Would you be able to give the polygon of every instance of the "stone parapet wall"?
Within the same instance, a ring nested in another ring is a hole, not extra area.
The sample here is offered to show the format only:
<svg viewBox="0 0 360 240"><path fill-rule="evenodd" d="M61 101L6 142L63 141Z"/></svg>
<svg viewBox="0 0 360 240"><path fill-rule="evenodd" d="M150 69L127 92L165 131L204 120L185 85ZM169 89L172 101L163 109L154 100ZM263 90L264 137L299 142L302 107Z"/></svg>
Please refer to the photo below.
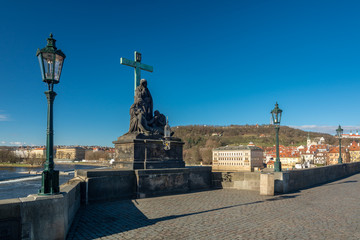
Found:
<svg viewBox="0 0 360 240"><path fill-rule="evenodd" d="M360 162L355 162L353 163L349 163L333 165L321 167L307 169L295 170L283 172L278 172L274 173L275 181L275 193L284 193L296 191L302 189L329 182L352 175L360 172Z"/></svg>
<svg viewBox="0 0 360 240"><path fill-rule="evenodd" d="M80 181L73 180L66 184L62 185L60 189L61 193L56 195L46 196L33 195L23 198L0 200L0 239L15 239L34 240L65 239L76 213L80 206Z"/></svg>
<svg viewBox="0 0 360 240"><path fill-rule="evenodd" d="M190 191L207 189L211 188L211 167L207 167L190 167L184 168L133 170L107 170L103 169L99 170L76 170L76 177L82 180L81 186L82 202L87 203L102 201L108 201L125 199L149 197L181 193L185 193Z"/></svg>
<svg viewBox="0 0 360 240"><path fill-rule="evenodd" d="M189 169L185 168L178 169L170 169L140 170L136 170L135 172L137 180L137 197L141 198L164 195L170 194L183 193L189 192Z"/></svg>
<svg viewBox="0 0 360 240"><path fill-rule="evenodd" d="M210 166L203 166L201 167L187 167L188 170L189 168L189 189L192 190L201 190L208 189L212 187L212 167Z"/></svg>
<svg viewBox="0 0 360 240"><path fill-rule="evenodd" d="M86 170L82 169L76 171L75 176L81 180L81 197L82 203L86 204L90 202L105 201L111 201L123 199L127 199L135 197L136 185L136 178L134 170L116 170L108 169L90 170Z"/></svg>
<svg viewBox="0 0 360 240"><path fill-rule="evenodd" d="M213 172L212 175L212 183L214 188L231 188L236 189L249 190L260 191L260 172Z"/></svg>

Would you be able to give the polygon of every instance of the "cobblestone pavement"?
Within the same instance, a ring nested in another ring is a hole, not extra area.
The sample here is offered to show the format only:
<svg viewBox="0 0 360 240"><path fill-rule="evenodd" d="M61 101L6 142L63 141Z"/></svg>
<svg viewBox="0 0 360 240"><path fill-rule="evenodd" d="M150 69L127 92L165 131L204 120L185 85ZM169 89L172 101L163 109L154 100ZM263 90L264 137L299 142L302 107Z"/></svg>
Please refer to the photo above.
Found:
<svg viewBox="0 0 360 240"><path fill-rule="evenodd" d="M360 173L335 182L289 194L274 196L260 196L258 192L239 190L228 190L224 189L161 197L92 204L81 208L68 235L68 239L207 239L360 239Z"/></svg>

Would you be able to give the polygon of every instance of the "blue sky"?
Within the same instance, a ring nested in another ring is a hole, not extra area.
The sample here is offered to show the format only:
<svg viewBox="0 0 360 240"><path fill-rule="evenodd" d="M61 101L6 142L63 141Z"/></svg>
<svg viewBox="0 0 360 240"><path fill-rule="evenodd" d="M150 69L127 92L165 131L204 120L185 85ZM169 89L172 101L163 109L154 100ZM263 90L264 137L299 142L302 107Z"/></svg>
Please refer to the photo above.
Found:
<svg viewBox="0 0 360 240"><path fill-rule="evenodd" d="M59 85L54 86L57 94L54 105L55 145L97 145L112 146L112 141L127 132L129 124L129 109L133 101L133 69L119 64L120 57L133 59L134 51L142 52L142 62L154 67L154 73L142 72L142 77L146 78L154 100L154 108L168 116L171 126L198 124L214 125L247 124L269 124L271 112L277 100L283 112L282 125L293 126L309 130L335 133L336 126L340 124L345 127L345 131L360 129L360 111L358 107L358 92L360 85L360 1L252 1L103 1L63 1L59 2L37 1L0 1L0 91L0 146L20 143L44 145L46 137L46 99L44 93L46 86L41 80L40 70L35 54L37 49L45 46L48 35L52 32L59 48L67 55Z"/></svg>

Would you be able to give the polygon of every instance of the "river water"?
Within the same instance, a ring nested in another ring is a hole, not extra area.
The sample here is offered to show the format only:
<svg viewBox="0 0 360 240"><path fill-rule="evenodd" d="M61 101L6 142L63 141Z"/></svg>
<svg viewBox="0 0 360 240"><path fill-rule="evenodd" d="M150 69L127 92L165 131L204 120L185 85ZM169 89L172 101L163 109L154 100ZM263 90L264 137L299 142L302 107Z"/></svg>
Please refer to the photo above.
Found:
<svg viewBox="0 0 360 240"><path fill-rule="evenodd" d="M31 194L37 194L41 186L41 175L33 174L29 174L29 172L40 172L44 169L42 168L12 167L0 167L0 199L9 199L14 198L25 197ZM66 172L70 175L64 175L60 174L59 179L59 183L60 185L67 182L69 180L74 177L74 170L79 169L85 169L104 168L104 167L85 165L63 164L56 164L55 169L61 172Z"/></svg>

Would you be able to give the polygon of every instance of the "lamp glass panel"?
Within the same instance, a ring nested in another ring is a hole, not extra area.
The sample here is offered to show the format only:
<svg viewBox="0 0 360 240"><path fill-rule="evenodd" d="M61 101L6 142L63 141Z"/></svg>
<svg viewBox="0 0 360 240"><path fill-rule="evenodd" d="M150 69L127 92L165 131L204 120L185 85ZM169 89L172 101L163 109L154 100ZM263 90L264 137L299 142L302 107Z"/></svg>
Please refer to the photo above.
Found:
<svg viewBox="0 0 360 240"><path fill-rule="evenodd" d="M54 53L42 53L43 62L45 70L45 78L48 79L53 79L54 65Z"/></svg>
<svg viewBox="0 0 360 240"><path fill-rule="evenodd" d="M60 81L59 80L61 75L62 67L64 59L62 56L58 55L56 55L55 60L55 65L54 80Z"/></svg>
<svg viewBox="0 0 360 240"><path fill-rule="evenodd" d="M335 130L337 131L337 136L340 137L341 137L341 130L339 129Z"/></svg>
<svg viewBox="0 0 360 240"><path fill-rule="evenodd" d="M42 58L42 54L39 54L38 57L40 67L41 71L42 78L44 81L45 78L45 76L44 73L45 75L44 71Z"/></svg>
<svg viewBox="0 0 360 240"><path fill-rule="evenodd" d="M280 113L277 115L279 115L278 120L279 124L281 122L282 112L278 112Z"/></svg>

